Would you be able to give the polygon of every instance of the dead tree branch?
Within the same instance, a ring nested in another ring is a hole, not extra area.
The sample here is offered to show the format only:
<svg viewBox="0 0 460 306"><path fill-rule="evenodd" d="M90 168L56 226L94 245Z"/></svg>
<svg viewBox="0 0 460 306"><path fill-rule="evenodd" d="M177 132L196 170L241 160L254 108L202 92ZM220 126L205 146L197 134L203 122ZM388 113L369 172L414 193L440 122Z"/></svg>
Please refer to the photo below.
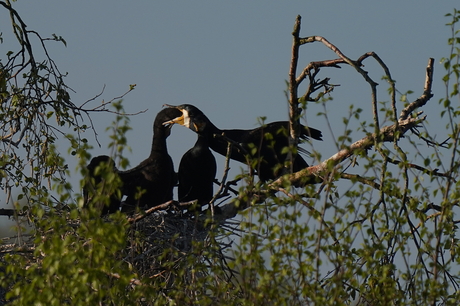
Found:
<svg viewBox="0 0 460 306"><path fill-rule="evenodd" d="M424 89L423 94L417 99L411 103L402 110L400 115L400 119L405 119L417 108L424 106L433 96L432 91L432 87L434 68L434 59L430 58L426 69L426 73Z"/></svg>
<svg viewBox="0 0 460 306"><path fill-rule="evenodd" d="M291 170L290 172L292 172L294 157L294 153L293 149L297 146L299 140L300 128L300 115L298 103L298 97L297 95L299 83L296 82L296 77L299 53L300 43L300 31L301 17L302 16L298 15L295 22L293 33L293 39L290 69L289 70L289 139L289 145L290 149L288 155L288 159Z"/></svg>
<svg viewBox="0 0 460 306"><path fill-rule="evenodd" d="M318 165L312 166L288 176L287 178L283 177L278 179L271 184L272 187L279 186L287 179L291 184L301 184L303 179L303 185L307 178L307 182L312 182L317 181L317 178L328 169L330 164L337 165L346 159L353 155L360 154L373 147L376 141L381 142L388 142L393 141L395 136L401 137L406 132L412 128L416 127L419 123L423 121L426 117L421 118L411 118L398 121L398 124L394 124L390 126L386 126L379 130L379 134L373 133L353 143L347 148L341 150L322 162Z"/></svg>

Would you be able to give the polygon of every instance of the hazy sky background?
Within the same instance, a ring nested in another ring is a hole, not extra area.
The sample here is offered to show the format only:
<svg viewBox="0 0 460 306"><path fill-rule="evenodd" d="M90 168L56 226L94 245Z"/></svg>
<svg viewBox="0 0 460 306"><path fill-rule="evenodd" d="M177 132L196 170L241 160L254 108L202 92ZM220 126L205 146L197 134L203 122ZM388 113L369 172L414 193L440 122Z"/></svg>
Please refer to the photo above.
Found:
<svg viewBox="0 0 460 306"><path fill-rule="evenodd" d="M77 92L72 95L73 102L78 105L100 93L105 84L105 93L93 103L95 107L103 99L107 101L127 91L130 84L137 84L136 89L124 98L126 112L148 111L132 118L128 140L133 153L125 152L133 167L148 156L151 144L153 119L163 104L194 104L204 111L217 126L223 128L254 128L260 116L267 116L267 121L288 120L285 92L289 67L292 38L291 34L296 15L302 15L301 36L321 35L326 38L350 58L355 59L366 52L374 51L383 59L390 69L399 91L414 90L411 101L422 93L427 59L434 56L436 64L435 71L434 97L430 107L425 108L431 128L435 131L439 112L437 101L445 94L440 79L445 73L438 61L450 51L446 42L451 30L444 25L451 20L443 16L450 13L458 1L270 1L61 1L19 1L12 4L29 28L49 37L54 33L65 38L68 47L51 41L48 45L50 54L62 72L68 72L67 84ZM352 68L343 65L342 69L323 69L319 77L332 77L330 83L342 85L332 92L333 99L327 105L331 122L331 131L327 126L325 119L315 114L324 110L322 105L309 104L307 119L310 126L323 130L324 142L314 142L313 147L327 157L336 152L332 140L343 132L342 117L346 115L351 104L364 109L367 122L371 122L370 88ZM193 132L176 125L167 143L177 170L181 155L194 144L196 137ZM94 146L93 156L108 153L109 133L104 130L116 117L112 114L93 114L102 147L98 147L91 132L86 136ZM309 62L337 58L335 54L319 42L301 47L299 71ZM0 46L1 58L11 49L17 50L17 45L11 45L11 28L7 11L0 9L0 29L6 42ZM379 84L379 100L387 101L387 84L381 78L383 71L371 60L367 60L364 67ZM235 175L243 165L233 161L232 166ZM75 169L76 162L70 156L68 160L71 170ZM357 132L350 137L357 141L363 134ZM76 184L80 177L76 173L71 180Z"/></svg>

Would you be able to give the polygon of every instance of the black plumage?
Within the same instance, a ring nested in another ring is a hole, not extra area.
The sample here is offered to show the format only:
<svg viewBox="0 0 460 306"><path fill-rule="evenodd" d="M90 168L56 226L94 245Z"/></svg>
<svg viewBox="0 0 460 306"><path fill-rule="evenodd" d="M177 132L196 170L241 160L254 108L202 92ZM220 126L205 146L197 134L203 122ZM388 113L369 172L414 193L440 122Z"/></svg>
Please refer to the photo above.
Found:
<svg viewBox="0 0 460 306"><path fill-rule="evenodd" d="M84 201L85 205L88 205L92 198L98 190L98 185L102 183L107 183L101 173L104 169L104 165L106 168L105 174L108 175L109 171L118 172L115 166L115 162L108 156L102 155L93 158L87 166L89 178L85 184L83 189ZM120 205L121 199L120 193L115 190L115 191L108 195L108 203L101 203L102 208L101 213L102 216L109 214L114 213L120 209ZM101 167L98 169L96 168Z"/></svg>
<svg viewBox="0 0 460 306"><path fill-rule="evenodd" d="M153 127L153 137L151 151L149 157L143 161L135 168L125 171L117 171L123 183L122 192L126 197L125 203L127 208L122 210L130 210L137 206L144 207L153 207L173 199L173 187L176 185L177 179L172 160L167 149L166 138L170 135L172 124L168 125L163 123L183 114L178 109L170 108L165 108L158 113L155 119ZM138 192L142 189L142 193Z"/></svg>
<svg viewBox="0 0 460 306"><path fill-rule="evenodd" d="M198 138L194 146L185 153L181 159L178 171L178 191L179 201L182 202L197 200L199 207L209 203L213 196L213 185L216 174L217 167L215 158L210 149L206 135L198 135Z"/></svg>
<svg viewBox="0 0 460 306"><path fill-rule="evenodd" d="M238 129L232 129L222 130L216 127L206 116L203 112L193 105L184 104L177 106L168 106L171 108L176 108L182 112L181 116L164 123L177 123L189 128L201 135L205 136L208 140L210 148L223 156L227 155L228 140L235 144L232 147L230 158L245 163L249 162L256 171L262 181L273 179L283 174L283 167L288 155L286 148L289 146L288 135L289 121L281 121L265 124L260 127L248 130ZM300 139L305 140L310 137L318 140L322 140L322 134L319 130L301 125ZM309 166L305 160L298 154L296 154L293 165L293 171L295 172ZM296 148L301 152L306 150Z"/></svg>

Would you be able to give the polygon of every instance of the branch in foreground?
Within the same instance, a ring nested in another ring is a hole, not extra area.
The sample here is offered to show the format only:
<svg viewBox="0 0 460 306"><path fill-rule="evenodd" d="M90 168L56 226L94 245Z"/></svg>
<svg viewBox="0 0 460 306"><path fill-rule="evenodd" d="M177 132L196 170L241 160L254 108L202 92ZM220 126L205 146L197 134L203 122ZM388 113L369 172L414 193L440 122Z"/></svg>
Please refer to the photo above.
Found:
<svg viewBox="0 0 460 306"><path fill-rule="evenodd" d="M298 63L299 51L300 44L299 39L301 21L301 17L302 16L298 15L294 27L293 34L293 39L290 69L289 70L289 139L289 145L290 149L288 153L288 160L292 171L292 167L294 159L293 152L292 148L296 147L299 141L300 130L300 126L299 115L300 115L298 103L298 95L297 95L299 83L296 82L296 71Z"/></svg>
<svg viewBox="0 0 460 306"><path fill-rule="evenodd" d="M405 119L417 108L424 106L433 96L431 89L432 88L434 64L434 59L430 57L426 70L426 75L423 94L417 99L411 103L405 108L402 111L400 115L400 119Z"/></svg>
<svg viewBox="0 0 460 306"><path fill-rule="evenodd" d="M398 123L390 126L383 127L378 134L373 133L357 141L346 148L341 150L329 158L317 165L309 167L285 177L279 178L269 185L271 189L275 189L284 184L286 179L292 184L306 185L306 182L316 181L320 174L325 172L329 169L329 165L337 165L349 157L356 154L367 150L374 146L375 143L387 142L391 142L397 137L399 138L412 128L416 127L421 122L427 117L425 116L421 118L411 118L404 120L399 120Z"/></svg>

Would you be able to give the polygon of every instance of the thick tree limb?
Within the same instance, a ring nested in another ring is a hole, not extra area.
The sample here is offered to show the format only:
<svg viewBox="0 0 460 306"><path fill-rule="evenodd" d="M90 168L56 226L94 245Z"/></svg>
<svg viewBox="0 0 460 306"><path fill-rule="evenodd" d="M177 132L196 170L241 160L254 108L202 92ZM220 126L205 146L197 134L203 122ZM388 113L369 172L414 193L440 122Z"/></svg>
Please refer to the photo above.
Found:
<svg viewBox="0 0 460 306"><path fill-rule="evenodd" d="M327 172L331 165L337 165L349 157L365 151L373 147L376 141L379 143L393 141L397 137L401 137L408 130L415 127L427 117L421 118L410 118L405 120L401 120L396 124L384 127L380 130L378 134L373 133L355 142L348 147L343 149L317 165L306 168L300 171L287 176L279 178L269 185L273 189L284 184L286 179L292 184L305 184L305 182L315 182L322 173Z"/></svg>

